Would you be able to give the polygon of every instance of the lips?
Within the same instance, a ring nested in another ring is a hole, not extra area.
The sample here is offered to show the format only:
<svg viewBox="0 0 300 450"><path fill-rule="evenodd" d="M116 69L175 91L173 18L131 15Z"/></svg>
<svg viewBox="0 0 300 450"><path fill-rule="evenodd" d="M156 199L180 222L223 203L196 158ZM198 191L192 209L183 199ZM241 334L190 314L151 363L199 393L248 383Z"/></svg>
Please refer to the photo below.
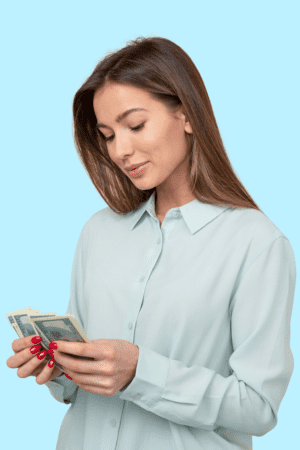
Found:
<svg viewBox="0 0 300 450"><path fill-rule="evenodd" d="M148 162L147 161L139 165L132 167L132 169L129 169L130 172L137 169L142 166L146 165Z"/></svg>
<svg viewBox="0 0 300 450"><path fill-rule="evenodd" d="M134 177L136 177L143 173L144 173L145 169L146 170L149 163L150 162L147 162L129 171L131 176Z"/></svg>

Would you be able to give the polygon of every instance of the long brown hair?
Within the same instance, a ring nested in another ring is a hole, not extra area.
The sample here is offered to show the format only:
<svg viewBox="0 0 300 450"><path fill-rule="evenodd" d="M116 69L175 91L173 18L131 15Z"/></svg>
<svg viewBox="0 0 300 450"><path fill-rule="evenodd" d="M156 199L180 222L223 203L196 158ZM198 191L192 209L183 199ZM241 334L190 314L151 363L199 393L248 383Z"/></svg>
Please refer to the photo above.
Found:
<svg viewBox="0 0 300 450"><path fill-rule="evenodd" d="M136 210L146 201L156 189L142 190L138 189L115 163L110 159L103 135L96 126L97 121L93 106L94 92L109 82L135 86L146 90L153 98L162 102L173 113L180 105L193 130L193 135L186 133L186 138L190 154L189 163L190 186L194 197L203 203L232 208L252 208L262 212L246 190L235 173L228 157L219 131L210 100L200 73L187 53L175 43L162 37L138 37L116 52L108 53L97 65L92 73L75 94L73 104L74 138L78 155L92 182L103 199L114 212L122 215Z"/></svg>

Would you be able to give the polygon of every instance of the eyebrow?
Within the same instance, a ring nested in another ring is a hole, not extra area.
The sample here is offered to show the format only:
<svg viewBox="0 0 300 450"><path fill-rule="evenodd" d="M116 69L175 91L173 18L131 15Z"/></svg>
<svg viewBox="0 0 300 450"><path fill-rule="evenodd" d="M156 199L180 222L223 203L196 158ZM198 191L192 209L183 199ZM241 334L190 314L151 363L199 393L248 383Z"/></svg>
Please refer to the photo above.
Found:
<svg viewBox="0 0 300 450"><path fill-rule="evenodd" d="M120 122L131 113L137 111L148 111L147 109L141 108L132 108L128 110L117 116L116 121L118 123ZM99 128L110 128L106 125L101 123L97 123L96 127Z"/></svg>

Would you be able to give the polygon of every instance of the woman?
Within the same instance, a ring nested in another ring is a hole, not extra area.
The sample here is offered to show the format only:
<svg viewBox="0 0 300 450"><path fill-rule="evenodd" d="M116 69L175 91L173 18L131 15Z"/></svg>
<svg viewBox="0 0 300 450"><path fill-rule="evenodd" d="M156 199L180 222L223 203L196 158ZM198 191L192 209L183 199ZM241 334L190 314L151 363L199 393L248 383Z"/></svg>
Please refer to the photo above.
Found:
<svg viewBox="0 0 300 450"><path fill-rule="evenodd" d="M98 448L143 450L164 449L252 449L252 436L263 436L277 425L279 407L290 381L294 365L290 344L290 324L296 277L295 257L289 240L258 207L236 176L226 153L207 92L198 70L188 55L176 44L164 38L137 38L119 51L106 55L76 94L73 103L73 112L76 146L81 160L95 187L109 206L95 213L85 224L78 239L72 268L71 293L67 313L74 314L92 343L80 344L58 341L51 354L63 366L68 378L56 367L52 368L30 354L31 337L14 341L10 367L20 367L20 377L35 376L38 384L45 384L60 403L71 403L60 428L57 449L88 450ZM95 361L85 361L82 356L92 357Z"/></svg>

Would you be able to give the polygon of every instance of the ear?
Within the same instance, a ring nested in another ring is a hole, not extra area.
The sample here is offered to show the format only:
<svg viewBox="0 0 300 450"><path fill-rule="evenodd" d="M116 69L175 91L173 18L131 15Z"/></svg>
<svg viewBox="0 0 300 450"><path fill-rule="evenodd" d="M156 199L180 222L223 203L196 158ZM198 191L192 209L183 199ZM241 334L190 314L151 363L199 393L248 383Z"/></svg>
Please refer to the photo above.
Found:
<svg viewBox="0 0 300 450"><path fill-rule="evenodd" d="M193 131L191 126L189 122L186 122L185 124L185 128L184 128L187 133L192 134L193 134Z"/></svg>
<svg viewBox="0 0 300 450"><path fill-rule="evenodd" d="M177 112L176 111L176 116L178 119L183 121L184 125L184 129L187 133L192 134L193 134L193 131L191 126L189 122L188 120L187 122L186 114L184 110L182 104L181 106Z"/></svg>

